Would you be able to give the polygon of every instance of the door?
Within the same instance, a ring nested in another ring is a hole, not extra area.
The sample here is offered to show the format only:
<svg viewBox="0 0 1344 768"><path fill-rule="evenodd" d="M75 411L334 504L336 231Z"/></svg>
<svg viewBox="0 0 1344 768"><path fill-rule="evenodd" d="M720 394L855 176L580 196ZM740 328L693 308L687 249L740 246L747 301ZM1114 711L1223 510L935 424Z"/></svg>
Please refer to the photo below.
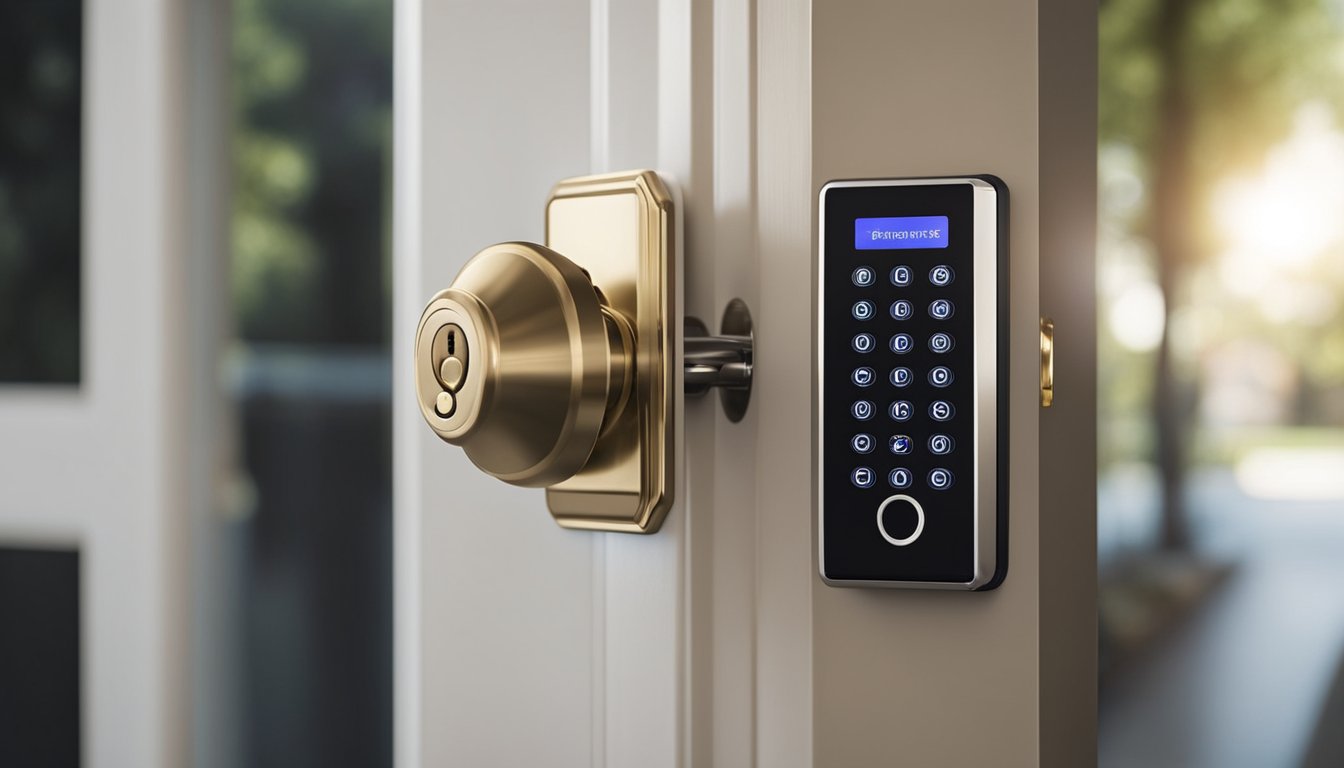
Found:
<svg viewBox="0 0 1344 768"><path fill-rule="evenodd" d="M396 747L399 765L681 766L1082 765L1095 760L1095 587L1092 274L1095 146L1095 10L1067 2L807 3L570 0L548 3L446 4L406 0L396 7L395 367ZM754 384L746 417L733 424L712 397L682 401L682 471L673 507L660 531L649 536L564 530L553 523L541 491L509 487L482 473L425 427L414 391L412 341L421 310L477 250L501 240L545 241L543 205L558 179L628 168L654 168L679 186L684 227L684 307L714 330L729 300L743 298L755 324ZM816 281L818 191L831 179L997 174L1011 191L1007 334L1009 574L998 590L972 594L835 588L817 576ZM1058 398L1048 411L1040 408L1040 321L1043 314L1056 322Z"/></svg>
<svg viewBox="0 0 1344 768"><path fill-rule="evenodd" d="M7 364L0 397L0 606L5 661L0 672L0 763L11 765L172 766L186 764L190 726L187 671L190 510L205 506L197 493L208 487L200 447L215 406L208 362L218 349L199 343L217 305L215 276L200 269L183 221L201 222L203 185L213 184L212 166L202 159L188 181L184 153L215 140L209 90L186 93L186 54L218 56L218 46L182 46L189 19L169 2L134 3L63 2L14 5L6 15L7 32L20 29L24 45L6 55L36 63L31 71L16 64L7 83L3 175L7 266L44 260L72 279L68 303L11 302L18 293L51 297L52 283L26 282L5 269L6 335L0 353ZM40 383L12 365L29 348L12 334L15 306L29 342L71 363ZM10 87L30 75L45 98L28 101ZM14 184L24 161L36 163L43 185ZM14 214L34 210L56 218L68 211L54 239L41 218ZM42 134L42 142L20 143L25 121ZM47 117L35 104L65 104L75 109ZM211 21L203 10L190 20L192 30Z"/></svg>

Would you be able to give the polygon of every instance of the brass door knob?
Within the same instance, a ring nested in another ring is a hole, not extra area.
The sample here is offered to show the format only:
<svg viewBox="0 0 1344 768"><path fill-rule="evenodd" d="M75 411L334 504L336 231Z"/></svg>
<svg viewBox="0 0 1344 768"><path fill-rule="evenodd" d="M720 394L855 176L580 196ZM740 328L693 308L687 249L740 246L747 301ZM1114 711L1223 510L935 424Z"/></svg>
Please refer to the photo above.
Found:
<svg viewBox="0 0 1344 768"><path fill-rule="evenodd" d="M628 399L632 370L633 342L628 320L606 303L583 270L559 253L539 244L514 242L492 245L472 257L449 288L435 295L423 313L417 334L415 379L422 415L444 441L461 446L475 465L503 481L522 486L549 486L570 478L587 463L604 425L613 423Z"/></svg>
<svg viewBox="0 0 1344 768"><path fill-rule="evenodd" d="M635 171L564 180L556 186L546 207L546 245L513 241L487 247L467 262L450 287L434 296L424 311L416 334L415 381L422 416L439 438L462 447L472 462L489 474L514 485L545 486L547 505L557 523L570 528L641 533L657 531L673 502L681 459L681 397L715 388L730 390L724 401L731 418L740 420L748 402L752 363L751 324L744 305L732 305L724 320L724 336L712 337L699 321L682 317L675 195L655 172Z"/></svg>

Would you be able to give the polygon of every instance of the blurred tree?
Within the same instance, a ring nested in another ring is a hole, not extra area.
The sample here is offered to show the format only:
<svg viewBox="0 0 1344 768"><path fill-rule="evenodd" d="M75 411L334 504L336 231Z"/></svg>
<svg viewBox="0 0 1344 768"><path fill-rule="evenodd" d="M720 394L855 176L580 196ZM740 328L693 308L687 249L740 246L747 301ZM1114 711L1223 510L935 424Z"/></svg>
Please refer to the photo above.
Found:
<svg viewBox="0 0 1344 768"><path fill-rule="evenodd" d="M237 337L243 347L297 346L250 356L249 371L270 373L238 391L240 470L252 495L249 515L238 520L238 549L235 601L225 612L237 620L240 678L233 683L236 730L219 737L230 742L240 765L290 768L392 765L391 453L388 223L391 212L392 0L232 0L234 116L233 145L232 277ZM265 385L284 378L287 386Z"/></svg>
<svg viewBox="0 0 1344 768"><path fill-rule="evenodd" d="M1215 240L1208 217L1209 196L1217 180L1260 163L1266 151L1287 133L1296 107L1309 97L1340 90L1321 86L1335 75L1333 24L1323 0L1102 0L1100 36L1100 143L1133 146L1146 160L1147 207L1133 226L1147 237L1155 257L1155 274L1165 300L1165 321L1156 354L1151 408L1155 457L1160 473L1162 513L1161 545L1176 550L1190 544L1183 498L1190 420L1197 398L1195 381L1181 370L1173 351L1173 318L1185 297L1190 268L1209 256Z"/></svg>
<svg viewBox="0 0 1344 768"><path fill-rule="evenodd" d="M239 336L248 342L380 346L388 338L388 294L386 285L388 196L391 117L391 17L389 0L236 0L234 33L235 175L233 227L233 277Z"/></svg>

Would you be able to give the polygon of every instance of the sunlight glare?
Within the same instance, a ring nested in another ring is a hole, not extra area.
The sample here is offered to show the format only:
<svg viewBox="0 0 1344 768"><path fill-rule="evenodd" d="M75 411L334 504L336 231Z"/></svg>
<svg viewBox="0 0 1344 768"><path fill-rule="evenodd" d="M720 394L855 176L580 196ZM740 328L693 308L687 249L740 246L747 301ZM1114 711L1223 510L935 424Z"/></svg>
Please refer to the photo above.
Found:
<svg viewBox="0 0 1344 768"><path fill-rule="evenodd" d="M1244 492L1255 498L1271 500L1327 500L1344 499L1344 448L1266 448L1250 452L1236 466L1237 482Z"/></svg>
<svg viewBox="0 0 1344 768"><path fill-rule="evenodd" d="M1160 343L1165 321L1165 304L1161 290L1152 282L1143 280L1131 283L1119 294L1111 305L1108 317L1110 330L1115 339L1127 349L1138 352L1146 352L1155 349Z"/></svg>
<svg viewBox="0 0 1344 768"><path fill-rule="evenodd" d="M1243 289L1260 281L1246 278L1276 267L1304 267L1344 236L1344 183L1344 135L1335 126L1328 110L1320 104L1305 105L1297 114L1292 134L1268 154L1263 171L1257 177L1232 179L1222 184L1213 197L1214 219L1227 241L1229 250L1225 258L1239 267L1223 273L1241 284L1229 286Z"/></svg>

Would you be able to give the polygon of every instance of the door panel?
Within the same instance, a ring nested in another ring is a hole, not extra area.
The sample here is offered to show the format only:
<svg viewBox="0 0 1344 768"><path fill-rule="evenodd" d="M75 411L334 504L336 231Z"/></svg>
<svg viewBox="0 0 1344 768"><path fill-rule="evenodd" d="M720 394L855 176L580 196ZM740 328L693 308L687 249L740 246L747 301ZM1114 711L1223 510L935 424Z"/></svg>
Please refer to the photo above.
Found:
<svg viewBox="0 0 1344 768"><path fill-rule="evenodd" d="M1045 104L1075 117L1053 90L1037 98L1047 7L1033 3L835 3L663 0L443 5L407 0L398 6L396 309L399 361L396 420L398 760L402 765L877 765L901 755L924 764L1032 764L1058 736L1043 723L1043 647L1067 647L1085 667L1090 639L1065 635L1090 620L1083 600L1042 581L1042 558L1054 557L1053 578L1094 578L1083 556L1069 562L1057 553L1094 542L1042 534L1035 387L1039 265L1064 254L1037 252L1062 222L1043 209L1044 188L1076 202L1068 215L1088 217L1091 176L1041 161ZM746 419L730 424L713 396L684 402L684 484L660 533L646 537L560 530L551 520L540 492L511 488L486 477L423 426L411 387L411 339L423 305L476 250L501 239L541 239L542 204L560 177L632 167L651 167L678 182L684 219L684 307L715 331L728 300L743 297L756 323L755 383ZM827 588L816 576L813 488L814 223L816 190L830 177L981 173L1004 175L1012 190L1012 513L1009 575L1003 589L982 595L892 593ZM1084 40L1052 60L1057 67L1089 56L1087 19L1078 14L1051 28L1049 40ZM935 106L916 115L869 95L904 88ZM1051 701L1087 711L1086 693L1062 689ZM1055 751L1073 760L1086 753L1086 734ZM1054 137L1078 138L1076 119ZM1073 416L1082 419L1092 405L1084 394Z"/></svg>
<svg viewBox="0 0 1344 768"><path fill-rule="evenodd" d="M592 537L560 529L551 521L540 492L509 487L477 471L460 451L451 450L425 429L412 397L396 402L394 433L398 615L398 708L422 712L418 758L428 765L591 764L593 709L594 559ZM397 71L397 173L413 162L419 188L407 194L404 176L399 178L397 215L398 271L394 308L395 328L414 328L425 299L444 286L479 247L502 240L543 240L543 204L554 180L587 171L589 150L587 4L570 0L538 6L524 3L398 5L397 40L399 62L406 63L408 50L419 51L416 80ZM406 355L395 369L397 394L410 387L410 342L393 345ZM419 597L408 607L402 589L410 583ZM406 734L399 733L399 759L405 763ZM419 244L407 266L408 241ZM420 646L407 654L407 640Z"/></svg>
<svg viewBox="0 0 1344 768"><path fill-rule="evenodd" d="M79 385L54 389L25 386L0 388L0 545L79 551L80 702L82 762L91 766L172 766L186 763L185 666L188 505L187 457L193 454L186 404L195 384L184 361L196 328L186 314L184 244L178 224L189 211L181 201L182 91L183 51L176 46L183 19L165 2L84 4L81 372Z"/></svg>

